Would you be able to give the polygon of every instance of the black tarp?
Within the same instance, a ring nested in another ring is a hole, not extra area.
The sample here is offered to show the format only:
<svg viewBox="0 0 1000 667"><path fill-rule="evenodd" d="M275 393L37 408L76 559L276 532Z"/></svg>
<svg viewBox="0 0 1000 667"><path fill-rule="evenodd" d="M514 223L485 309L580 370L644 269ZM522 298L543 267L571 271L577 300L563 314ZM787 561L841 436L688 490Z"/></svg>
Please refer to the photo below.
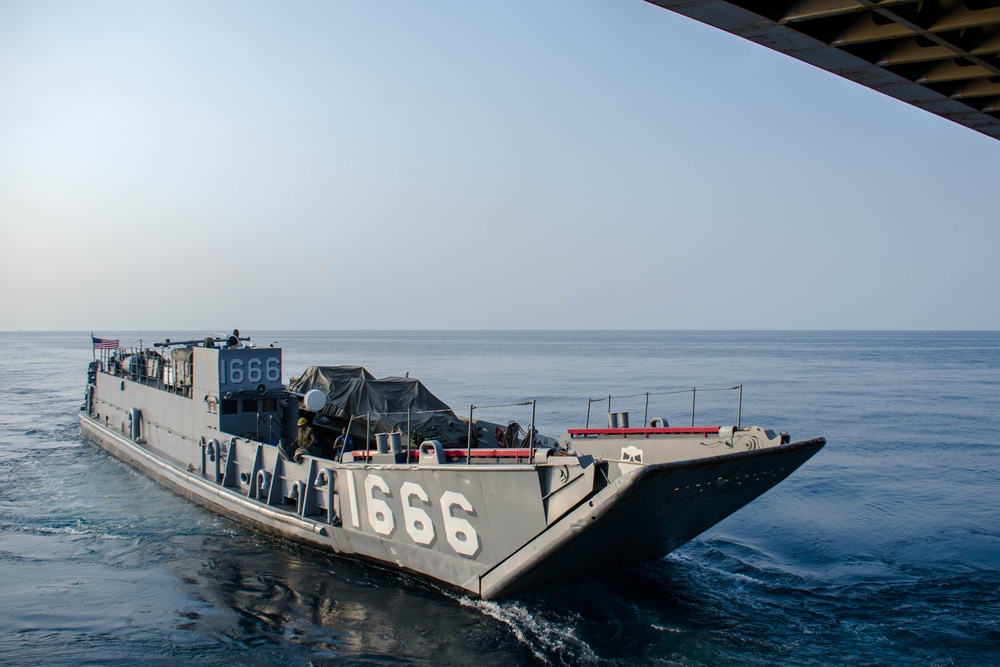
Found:
<svg viewBox="0 0 1000 667"><path fill-rule="evenodd" d="M318 389L329 395L332 386L343 381L355 378L369 380L375 380L374 376L362 366L348 366L309 366L302 375L289 385L289 390L300 393L305 393L313 389Z"/></svg>
<svg viewBox="0 0 1000 667"><path fill-rule="evenodd" d="M446 446L465 445L468 432L467 422L457 418L448 405L431 393L419 380L412 378L396 378L372 379L368 377L353 377L330 382L326 406L318 413L313 423L317 426L336 430L345 426L350 416L356 417L352 433L356 439L365 435L365 420L370 413L371 421L368 428L369 434L397 431L407 434L407 411L409 411L409 430L415 442L425 439L436 439Z"/></svg>

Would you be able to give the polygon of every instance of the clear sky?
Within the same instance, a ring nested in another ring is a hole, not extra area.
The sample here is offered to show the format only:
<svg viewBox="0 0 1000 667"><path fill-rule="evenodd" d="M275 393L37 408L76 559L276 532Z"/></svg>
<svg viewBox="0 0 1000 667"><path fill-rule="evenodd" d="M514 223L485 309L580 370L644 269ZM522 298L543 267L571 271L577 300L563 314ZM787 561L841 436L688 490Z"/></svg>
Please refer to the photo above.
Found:
<svg viewBox="0 0 1000 667"><path fill-rule="evenodd" d="M259 2L71 2L0 0L0 330L49 330L314 329L1000 329L997 200L1000 142L804 64L638 0Z"/></svg>

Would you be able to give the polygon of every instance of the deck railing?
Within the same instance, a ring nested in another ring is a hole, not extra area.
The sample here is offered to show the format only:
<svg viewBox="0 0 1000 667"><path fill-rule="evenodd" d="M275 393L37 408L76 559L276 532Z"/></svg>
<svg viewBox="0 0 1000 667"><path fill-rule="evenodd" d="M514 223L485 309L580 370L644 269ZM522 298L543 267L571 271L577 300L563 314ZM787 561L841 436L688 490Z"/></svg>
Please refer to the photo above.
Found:
<svg viewBox="0 0 1000 667"><path fill-rule="evenodd" d="M585 424L585 428L589 428L589 423L592 403L607 401L607 410L609 415L614 414L612 407L612 400L645 397L643 427L649 426L648 421L649 400L650 396L661 396L691 393L691 427L695 427L696 400L699 390L703 393L708 392L738 391L737 418L737 427L741 427L742 396L743 384L728 387L701 389L694 387L687 389L675 390L660 392L648 392L617 396L609 395L604 397L588 399Z"/></svg>
<svg viewBox="0 0 1000 667"><path fill-rule="evenodd" d="M737 405L736 426L741 429L742 409L742 396L743 384L725 387L697 388L674 390L658 392L647 392L623 395L610 395L587 399L587 410L585 424L585 429L589 429L591 406L598 402L607 402L608 414L613 414L613 401L640 397L644 398L643 428L649 428L649 398L654 397L691 393L691 430L696 428L697 397L699 393L720 392L732 391L737 393ZM473 455L473 429L476 419L475 415L477 410L531 406L531 416L529 428L524 437L528 440L527 447L530 461L538 443L535 427L537 400L528 400L513 403L484 405L470 404L467 424L466 461L471 462ZM354 421L364 420L366 425L365 450L372 451L371 434L372 416L377 420L383 417L399 417L406 416L406 463L411 462L411 446L413 439L411 420L412 416L439 413L456 414L452 407L432 410L416 410L368 413L351 415L348 426L348 433ZM519 447L515 436L524 430L518 425L517 432L508 434L511 439L505 442L506 447Z"/></svg>
<svg viewBox="0 0 1000 667"><path fill-rule="evenodd" d="M467 462L471 461L472 455L472 431L475 420L475 410L528 406L532 408L529 430L526 436L529 440L529 460L533 454L535 446L535 418L536 400L505 404L485 405L470 404L467 435ZM444 413L455 415L454 409L449 408L435 410L383 412L377 413L375 418L406 415L407 419L406 445L406 462L410 463L410 446L412 442L411 419L413 415ZM370 432L372 412L368 411L365 416L366 426L366 449L370 450ZM351 416L348 429L353 421L362 417L358 416ZM515 442L509 446L516 446Z"/></svg>

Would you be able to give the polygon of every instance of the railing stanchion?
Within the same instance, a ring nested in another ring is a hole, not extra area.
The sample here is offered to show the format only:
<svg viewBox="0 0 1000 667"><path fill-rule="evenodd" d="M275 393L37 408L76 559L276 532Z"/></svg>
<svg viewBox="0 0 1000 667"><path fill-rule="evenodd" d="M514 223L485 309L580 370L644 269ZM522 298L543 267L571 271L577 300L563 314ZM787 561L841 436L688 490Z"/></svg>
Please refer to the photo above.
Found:
<svg viewBox="0 0 1000 667"><path fill-rule="evenodd" d="M644 411L643 428L646 428L648 425L648 414L649 394L648 390L645 394L645 404Z"/></svg>
<svg viewBox="0 0 1000 667"><path fill-rule="evenodd" d="M470 409L468 426L467 441L467 464L471 464L471 448L472 438L471 440L472 431L473 415L475 406L470 404Z"/></svg>
<svg viewBox="0 0 1000 667"><path fill-rule="evenodd" d="M739 386L738 413L738 419L737 428L741 428L741 418L742 398L743 386L741 383Z"/></svg>
<svg viewBox="0 0 1000 667"><path fill-rule="evenodd" d="M694 427L695 423L695 409L696 391L696 387L692 387L692 399L691 422L691 426Z"/></svg>
<svg viewBox="0 0 1000 667"><path fill-rule="evenodd" d="M535 415L536 401L534 398L531 402L532 408L531 419L528 436L529 438L529 463L533 462L534 438Z"/></svg>
<svg viewBox="0 0 1000 667"><path fill-rule="evenodd" d="M592 402L593 402L592 399L588 398L586 415L585 428L589 428L589 424L590 410Z"/></svg>

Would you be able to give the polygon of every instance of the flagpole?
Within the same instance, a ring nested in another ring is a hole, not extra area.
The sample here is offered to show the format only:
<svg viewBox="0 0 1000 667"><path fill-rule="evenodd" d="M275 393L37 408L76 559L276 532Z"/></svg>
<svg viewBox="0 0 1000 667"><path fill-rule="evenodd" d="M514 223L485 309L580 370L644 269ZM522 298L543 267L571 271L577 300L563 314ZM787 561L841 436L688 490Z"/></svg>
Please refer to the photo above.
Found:
<svg viewBox="0 0 1000 667"><path fill-rule="evenodd" d="M93 332L91 332L92 344L92 360L96 362L96 351L94 348L94 339Z"/></svg>

